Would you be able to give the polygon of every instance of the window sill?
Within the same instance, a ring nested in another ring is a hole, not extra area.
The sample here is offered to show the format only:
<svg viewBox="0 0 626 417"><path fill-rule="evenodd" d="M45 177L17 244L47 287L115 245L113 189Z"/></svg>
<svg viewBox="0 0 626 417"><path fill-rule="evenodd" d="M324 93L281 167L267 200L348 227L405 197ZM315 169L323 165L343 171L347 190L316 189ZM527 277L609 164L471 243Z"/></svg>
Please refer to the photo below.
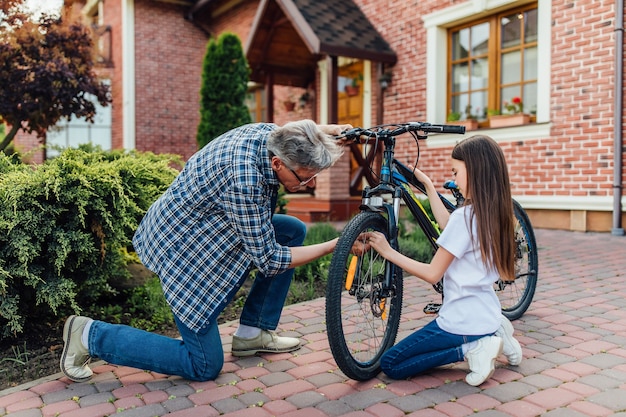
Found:
<svg viewBox="0 0 626 417"><path fill-rule="evenodd" d="M499 128L479 128L478 130L466 132L464 136L449 134L445 134L431 135L427 141L428 147L434 148L454 146L462 137L468 137L477 134L489 136L497 142L515 141L524 140L545 138L550 136L551 122L545 123L534 123L523 125Z"/></svg>

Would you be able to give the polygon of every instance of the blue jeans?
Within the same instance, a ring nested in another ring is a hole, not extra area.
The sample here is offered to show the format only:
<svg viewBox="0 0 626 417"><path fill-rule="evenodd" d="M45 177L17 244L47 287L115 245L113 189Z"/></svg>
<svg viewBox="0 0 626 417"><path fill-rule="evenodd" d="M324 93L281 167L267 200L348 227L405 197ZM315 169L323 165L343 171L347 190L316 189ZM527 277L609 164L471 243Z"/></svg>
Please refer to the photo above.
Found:
<svg viewBox="0 0 626 417"><path fill-rule="evenodd" d="M219 374L223 366L223 350L217 322L211 322L207 328L195 333L174 316L182 340L175 339L123 325L116 325L98 321L92 323L89 334L89 351L91 356L98 357L110 363L158 372L169 375L178 375L190 380L202 381L215 379ZM246 325L272 330L277 327L294 271L290 269L274 277L266 277L261 274L257 274L243 309L240 322ZM290 216L275 214L272 219L277 242L282 245L292 247L302 245L306 234L306 226L299 219ZM230 292L236 292L236 288Z"/></svg>
<svg viewBox="0 0 626 417"><path fill-rule="evenodd" d="M381 367L385 374L394 379L405 379L435 367L457 362L463 361L464 357L461 346L466 343L479 339L488 335L473 335L469 336L452 334L442 330L437 324L435 319L428 324L407 337L383 354L381 361Z"/></svg>

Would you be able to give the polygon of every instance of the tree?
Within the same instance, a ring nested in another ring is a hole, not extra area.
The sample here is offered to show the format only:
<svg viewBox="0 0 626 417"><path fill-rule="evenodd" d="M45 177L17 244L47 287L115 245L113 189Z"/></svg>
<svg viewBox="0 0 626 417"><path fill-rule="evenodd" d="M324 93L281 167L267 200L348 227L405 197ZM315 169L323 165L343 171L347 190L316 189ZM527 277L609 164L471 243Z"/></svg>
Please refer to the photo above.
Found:
<svg viewBox="0 0 626 417"><path fill-rule="evenodd" d="M197 143L202 147L221 134L235 127L251 122L249 110L245 104L245 99L249 77L249 69L240 40L234 33L224 33L217 40L211 39L208 43L203 65L200 107L201 118L197 133Z"/></svg>
<svg viewBox="0 0 626 417"><path fill-rule="evenodd" d="M20 129L27 133L36 133L39 138L44 139L48 128L55 125L61 118L74 116L92 121L95 114L94 98L102 105L107 105L111 100L108 86L98 80L95 73L92 53L93 45L90 30L78 22L66 23L60 18L44 15L36 21L20 10L21 0L12 0L3 4L0 10L0 122L5 122L11 127L0 144L0 152L7 147Z"/></svg>

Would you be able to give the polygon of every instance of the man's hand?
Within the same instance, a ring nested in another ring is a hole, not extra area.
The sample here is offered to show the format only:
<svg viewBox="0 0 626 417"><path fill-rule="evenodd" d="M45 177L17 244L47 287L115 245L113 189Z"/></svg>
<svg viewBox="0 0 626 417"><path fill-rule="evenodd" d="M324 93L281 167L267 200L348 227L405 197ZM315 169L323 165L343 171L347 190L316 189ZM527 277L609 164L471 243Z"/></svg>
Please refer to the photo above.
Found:
<svg viewBox="0 0 626 417"><path fill-rule="evenodd" d="M342 132L347 130L352 129L353 126L349 124L332 124L328 125L318 125L319 129L324 133L330 135L336 136L341 134Z"/></svg>
<svg viewBox="0 0 626 417"><path fill-rule="evenodd" d="M367 233L362 233L353 244L351 250L350 249L351 254L355 255L356 256L363 256L366 252L370 250L370 246L367 239Z"/></svg>

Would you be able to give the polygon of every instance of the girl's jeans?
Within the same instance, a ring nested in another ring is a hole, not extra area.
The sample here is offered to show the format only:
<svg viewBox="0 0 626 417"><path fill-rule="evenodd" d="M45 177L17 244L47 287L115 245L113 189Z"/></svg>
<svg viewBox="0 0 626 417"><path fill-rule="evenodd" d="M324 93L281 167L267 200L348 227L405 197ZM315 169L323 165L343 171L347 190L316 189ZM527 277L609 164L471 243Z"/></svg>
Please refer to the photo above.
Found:
<svg viewBox="0 0 626 417"><path fill-rule="evenodd" d="M390 377L396 379L405 379L435 367L457 362L463 361L464 357L461 346L466 343L479 339L488 335L474 335L468 336L452 334L442 330L437 324L435 319L428 324L407 337L386 352L381 359L381 369Z"/></svg>
<svg viewBox="0 0 626 417"><path fill-rule="evenodd" d="M212 380L217 377L223 366L223 350L217 322L213 321L205 329L197 333L189 329L175 317L175 321L182 339L175 339L122 325L116 325L98 321L92 323L89 334L89 351L91 356L98 357L112 364L134 367L169 375L178 375L190 380ZM272 330L277 327L294 271L290 269L274 277L266 278L261 274L257 274L243 309L240 322L246 325ZM306 234L306 226L299 220L293 217L277 214L272 217L277 243L291 247L302 245ZM234 293L239 288L233 288Z"/></svg>

